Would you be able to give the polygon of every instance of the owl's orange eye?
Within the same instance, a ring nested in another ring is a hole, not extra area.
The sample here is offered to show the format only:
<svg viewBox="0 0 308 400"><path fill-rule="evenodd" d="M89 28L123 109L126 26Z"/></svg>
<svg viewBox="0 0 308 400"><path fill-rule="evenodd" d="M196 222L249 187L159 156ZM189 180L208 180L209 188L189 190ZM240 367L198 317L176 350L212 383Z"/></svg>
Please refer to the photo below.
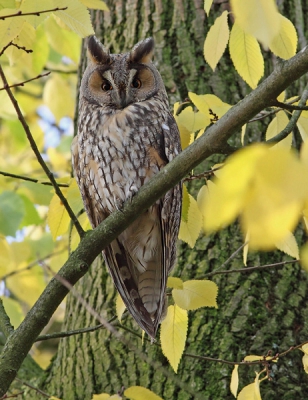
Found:
<svg viewBox="0 0 308 400"><path fill-rule="evenodd" d="M109 91L113 89L112 86L109 81L105 80L102 84L101 86L102 90L107 91Z"/></svg>
<svg viewBox="0 0 308 400"><path fill-rule="evenodd" d="M131 86L137 89L139 89L141 86L141 81L139 79L135 78L134 79L132 82Z"/></svg>

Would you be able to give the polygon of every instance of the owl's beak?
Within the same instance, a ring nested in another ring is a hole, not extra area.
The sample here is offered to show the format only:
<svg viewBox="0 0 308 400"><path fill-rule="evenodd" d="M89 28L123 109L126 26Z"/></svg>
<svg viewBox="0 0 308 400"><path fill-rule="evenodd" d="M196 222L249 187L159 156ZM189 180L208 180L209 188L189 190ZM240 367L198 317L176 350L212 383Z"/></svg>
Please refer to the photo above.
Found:
<svg viewBox="0 0 308 400"><path fill-rule="evenodd" d="M118 100L117 105L118 103L118 108L123 109L128 106L128 105L132 103L132 100L128 94L127 94L125 89L123 88L124 89L119 89L118 94Z"/></svg>

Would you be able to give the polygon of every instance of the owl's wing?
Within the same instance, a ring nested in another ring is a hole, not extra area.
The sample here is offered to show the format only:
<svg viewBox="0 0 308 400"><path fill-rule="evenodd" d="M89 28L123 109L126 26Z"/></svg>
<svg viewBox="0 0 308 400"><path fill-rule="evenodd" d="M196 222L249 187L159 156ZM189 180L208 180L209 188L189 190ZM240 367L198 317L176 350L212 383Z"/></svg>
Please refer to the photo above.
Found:
<svg viewBox="0 0 308 400"><path fill-rule="evenodd" d="M176 246L179 230L181 217L182 197L182 184L181 182L166 193L162 200L161 222L162 226L162 234L164 242L164 246L168 251L165 262L167 269L167 275L170 273L176 262ZM172 115L169 115L165 125L163 126L164 144L164 148L165 154L169 162L173 160L181 151L180 134L175 120ZM166 125L169 129L164 128Z"/></svg>

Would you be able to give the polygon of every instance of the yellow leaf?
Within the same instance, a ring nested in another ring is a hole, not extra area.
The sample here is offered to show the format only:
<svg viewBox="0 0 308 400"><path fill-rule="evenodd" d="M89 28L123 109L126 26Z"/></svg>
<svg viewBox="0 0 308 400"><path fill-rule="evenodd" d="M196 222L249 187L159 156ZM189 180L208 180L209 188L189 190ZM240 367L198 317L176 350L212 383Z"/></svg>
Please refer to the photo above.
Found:
<svg viewBox="0 0 308 400"><path fill-rule="evenodd" d="M273 119L268 126L266 133L266 140L268 140L274 137L280 133L287 125L289 122L289 120L284 111L279 111ZM276 144L273 148L280 147L285 147L290 149L292 144L292 131L286 138Z"/></svg>
<svg viewBox="0 0 308 400"><path fill-rule="evenodd" d="M49 396L49 400L62 400L54 396L51 396L50 398Z"/></svg>
<svg viewBox="0 0 308 400"><path fill-rule="evenodd" d="M307 195L308 190L307 173L294 154L284 147L272 149L264 154L257 162L254 176L249 188L243 210L241 222L244 232L250 231L250 240L249 244L251 248L267 250L275 248L275 244L284 240L295 227L299 219L302 206L303 200Z"/></svg>
<svg viewBox="0 0 308 400"><path fill-rule="evenodd" d="M181 103L177 102L174 105L174 117L178 126L178 127L180 134L181 143L182 149L184 149L190 144L191 138L193 135L184 125L180 123L179 118L177 112L178 109L180 104Z"/></svg>
<svg viewBox="0 0 308 400"><path fill-rule="evenodd" d="M3 305L7 314L9 317L12 326L13 326L15 330L20 324L24 318L24 314L21 307L20 303L12 298L6 297L1 296L0 298L2 299Z"/></svg>
<svg viewBox="0 0 308 400"><path fill-rule="evenodd" d="M119 397L114 397L106 393L100 393L102 394L94 395L93 394L92 400L103 400L118 399L122 399L122 397L121 397L117 395L115 395Z"/></svg>
<svg viewBox="0 0 308 400"><path fill-rule="evenodd" d="M0 237L0 280L2 275L6 274L12 266L13 262L12 261L12 257L11 250L10 246L7 241L4 237Z"/></svg>
<svg viewBox="0 0 308 400"><path fill-rule="evenodd" d="M20 68L24 68L25 66L30 67L32 66L32 59L33 55L20 50L14 46L12 46L7 49L6 54L10 62L10 67L16 64L20 66ZM25 47L27 49L33 49L35 42L36 34L35 30L28 22L24 22L22 29L14 40L15 44L21 47Z"/></svg>
<svg viewBox="0 0 308 400"><path fill-rule="evenodd" d="M213 0L204 0L204 9L207 15L208 17L209 15L210 9L212 5Z"/></svg>
<svg viewBox="0 0 308 400"><path fill-rule="evenodd" d="M116 313L117 317L121 324L121 319L126 309L126 307L120 295L118 294L117 293L116 302Z"/></svg>
<svg viewBox="0 0 308 400"><path fill-rule="evenodd" d="M84 212L83 214L78 217L79 222L84 231L87 231L92 229L88 218L86 213ZM80 241L80 238L75 227L73 227L71 235L71 250L75 250L77 247Z"/></svg>
<svg viewBox="0 0 308 400"><path fill-rule="evenodd" d="M301 161L304 165L308 166L308 141L304 141L301 146L300 153L300 157Z"/></svg>
<svg viewBox="0 0 308 400"><path fill-rule="evenodd" d="M180 278L174 277L168 277L167 283L167 287L169 288L176 289L183 289L183 282Z"/></svg>
<svg viewBox="0 0 308 400"><path fill-rule="evenodd" d="M190 132L195 132L203 128L203 129L207 127L210 123L210 117L201 112L194 112L191 107L186 107L176 118L177 122L184 126Z"/></svg>
<svg viewBox="0 0 308 400"><path fill-rule="evenodd" d="M300 259L302 267L308 272L308 243L307 243L301 247L300 254Z"/></svg>
<svg viewBox="0 0 308 400"><path fill-rule="evenodd" d="M306 355L308 355L308 343L307 343L305 344L301 347L301 349Z"/></svg>
<svg viewBox="0 0 308 400"><path fill-rule="evenodd" d="M162 398L150 390L144 387L138 386L131 386L124 391L124 395L130 399L133 400L162 400Z"/></svg>
<svg viewBox="0 0 308 400"><path fill-rule="evenodd" d="M9 290L19 299L23 301L31 307L32 307L35 302L41 294L44 289L46 285L45 284L42 267L37 266L28 270L22 271L17 274L10 276L6 281L6 285ZM25 262L19 265L18 269L22 269L26 266Z"/></svg>
<svg viewBox="0 0 308 400"><path fill-rule="evenodd" d="M47 81L44 88L43 97L44 102L50 109L54 115L57 121L66 116L73 117L74 111L75 93L68 80L63 78L58 74L54 74Z"/></svg>
<svg viewBox="0 0 308 400"><path fill-rule="evenodd" d="M216 67L226 48L229 38L228 15L228 11L224 11L220 17L216 18L215 22L210 29L205 40L204 47L204 55L205 59L212 69L215 70Z"/></svg>
<svg viewBox="0 0 308 400"><path fill-rule="evenodd" d="M297 43L298 39L296 30L292 22L281 14L278 15L281 21L280 28L278 33L272 40L269 45L270 50L277 56L283 59L288 59L296 54Z"/></svg>
<svg viewBox="0 0 308 400"><path fill-rule="evenodd" d="M257 38L267 49L273 39L279 32L281 22L275 1L273 0L252 0L248 1L236 0L231 0L231 6L235 17L236 23L238 23L245 32L250 34Z"/></svg>
<svg viewBox="0 0 308 400"><path fill-rule="evenodd" d="M264 62L260 47L255 37L247 33L241 28L239 24L235 22L232 28L230 36L229 49L231 58L236 69L239 74L252 89L256 88L259 81L264 73Z"/></svg>
<svg viewBox="0 0 308 400"><path fill-rule="evenodd" d="M211 94L203 95L198 95L192 92L189 92L189 97L193 103L198 109L201 112L209 116L210 120L212 120L213 116L209 114L209 110L210 110L216 115L220 118L231 108L231 105L225 103L220 99L216 96Z"/></svg>
<svg viewBox="0 0 308 400"><path fill-rule="evenodd" d="M231 392L234 396L236 399L237 395L238 387L239 383L238 366L239 365L235 365L233 370L232 372L230 386L230 390Z"/></svg>
<svg viewBox="0 0 308 400"><path fill-rule="evenodd" d="M24 0L21 4L20 9L18 9L24 13L30 13L35 11L39 11L48 10L55 8L55 7L52 0L44 0L44 2L39 1L35 0ZM47 13L42 13L39 15L27 15L23 17L25 20L35 28L37 28L47 17L51 15L51 11Z"/></svg>
<svg viewBox="0 0 308 400"><path fill-rule="evenodd" d="M176 373L177 373L179 363L183 353L185 346L186 339L187 335L188 323L188 318L187 311L182 309L175 305L169 305L167 315L161 324L161 331L160 336L162 349L163 353L168 359L170 364Z"/></svg>
<svg viewBox="0 0 308 400"><path fill-rule="evenodd" d="M260 391L258 392L256 388L256 384L255 383L251 383L243 388L239 394L237 398L237 400L261 400Z"/></svg>
<svg viewBox="0 0 308 400"><path fill-rule="evenodd" d="M185 241L193 248L199 235L202 227L202 215L200 211L196 201L192 196L188 194L189 199L189 203L187 215L187 221L183 219L181 221L179 236L179 239Z"/></svg>
<svg viewBox="0 0 308 400"><path fill-rule="evenodd" d="M247 260L249 249L249 232L246 233L245 241L244 241L246 244L243 249L243 262L246 267L247 265Z"/></svg>
<svg viewBox="0 0 308 400"><path fill-rule="evenodd" d="M251 362L252 361L259 361L263 360L263 356L255 355L247 355L249 356L245 356L244 360L247 361Z"/></svg>
<svg viewBox="0 0 308 400"><path fill-rule="evenodd" d="M206 199L202 212L204 216L204 227L206 232L211 232L232 222L243 208L249 183L255 171L255 165L257 161L267 150L266 146L256 145L241 150L229 157L224 167L219 172L219 179L213 179L216 185L212 185L210 195Z"/></svg>
<svg viewBox="0 0 308 400"><path fill-rule="evenodd" d="M80 0L87 8L100 10L104 11L108 11L109 9L105 2L100 0Z"/></svg>
<svg viewBox="0 0 308 400"><path fill-rule="evenodd" d="M213 281L207 280L189 280L183 283L183 289L173 289L172 294L174 300L177 305L183 309L188 310L195 310L202 307L213 307L218 308L216 300L218 291L218 287Z"/></svg>
<svg viewBox="0 0 308 400"><path fill-rule="evenodd" d="M306 141L308 138L308 118L305 118L303 115L303 111L297 122L297 126L301 135L303 141Z"/></svg>
<svg viewBox="0 0 308 400"><path fill-rule="evenodd" d="M308 356L306 353L302 358L302 360L305 372L308 374Z"/></svg>
<svg viewBox="0 0 308 400"><path fill-rule="evenodd" d="M242 126L241 131L241 143L244 147L244 140L246 132L247 124L246 124Z"/></svg>
<svg viewBox="0 0 308 400"><path fill-rule="evenodd" d="M55 193L50 203L47 220L53 239L56 240L57 237L62 235L67 232L70 222L70 218L63 204L59 198ZM66 196L68 190L62 188L62 193Z"/></svg>
<svg viewBox="0 0 308 400"><path fill-rule="evenodd" d="M69 58L77 65L79 61L80 55L81 41L80 37L73 32L66 30L68 29L61 28L55 18L55 16L50 16L44 23L44 28L47 38L49 44L56 52Z"/></svg>
<svg viewBox="0 0 308 400"><path fill-rule="evenodd" d="M92 26L89 12L85 5L78 1L74 0L66 0L65 2L66 10L56 12L56 16L63 22L64 22L69 29L78 34L81 38L91 35L95 33ZM53 0L54 6L55 7L63 8L63 0Z"/></svg>
<svg viewBox="0 0 308 400"><path fill-rule="evenodd" d="M299 259L299 251L298 246L296 240L294 236L290 231L289 234L283 240L278 243L276 243L276 247L280 250L287 254L296 259Z"/></svg>
<svg viewBox="0 0 308 400"><path fill-rule="evenodd" d="M22 29L23 25L25 21L24 18L19 16L20 17L14 18L10 18L3 20L1 20L0 27L0 50L11 41L16 38L16 37L20 32ZM0 12L0 18L1 16L2 15L7 15L16 13L19 10L15 9L2 9Z"/></svg>

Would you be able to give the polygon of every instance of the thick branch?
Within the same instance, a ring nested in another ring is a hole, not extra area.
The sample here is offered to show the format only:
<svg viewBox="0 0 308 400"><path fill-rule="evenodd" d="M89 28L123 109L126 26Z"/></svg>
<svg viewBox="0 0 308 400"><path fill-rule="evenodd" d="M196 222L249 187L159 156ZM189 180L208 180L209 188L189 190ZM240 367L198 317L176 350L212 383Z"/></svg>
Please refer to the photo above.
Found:
<svg viewBox="0 0 308 400"><path fill-rule="evenodd" d="M93 231L87 232L77 249L73 252L64 266L60 270L58 274L73 285L87 272L90 265L101 251L137 218L143 212L183 178L202 161L211 155L220 151L224 147L227 140L255 115L271 104L271 100L276 97L292 83L308 71L308 48L291 59L279 65L277 69L256 89L231 109L203 135L184 151L140 189L139 193L130 201L126 203L121 211L116 211L111 215ZM69 290L61 284L57 279L53 278L21 324L8 339L4 348L0 362L0 396L5 394L33 343Z"/></svg>

